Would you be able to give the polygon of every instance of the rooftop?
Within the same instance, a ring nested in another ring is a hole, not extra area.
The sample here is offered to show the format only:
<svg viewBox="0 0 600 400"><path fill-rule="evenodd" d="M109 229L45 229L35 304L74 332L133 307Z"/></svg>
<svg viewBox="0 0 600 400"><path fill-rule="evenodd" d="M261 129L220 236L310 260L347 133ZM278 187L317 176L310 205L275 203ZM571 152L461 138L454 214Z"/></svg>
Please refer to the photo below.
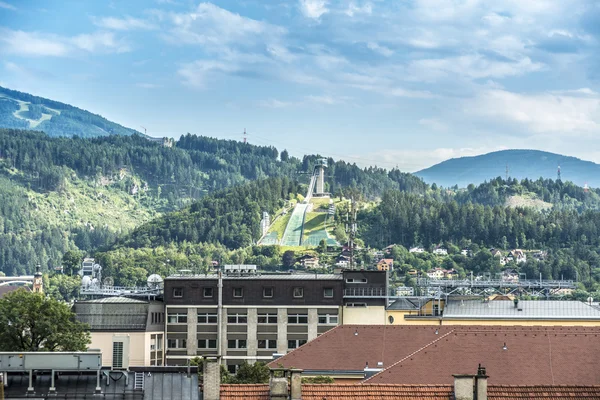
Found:
<svg viewBox="0 0 600 400"><path fill-rule="evenodd" d="M346 325L337 327L271 363L270 365L299 368L310 374L330 375L356 373L361 373L367 364L372 368L378 367L378 362L382 362L384 370L364 382L370 383L393 384L452 384L452 377L448 370L455 374L467 374L472 372L473 365L484 364L490 376L490 384L501 385L515 384L522 385L600 385L600 376L596 372L600 367L600 327L454 326L450 325L436 326L382 326Z"/></svg>
<svg viewBox="0 0 600 400"><path fill-rule="evenodd" d="M498 318L503 319L525 319L529 320L534 319L583 319L600 320L600 310L583 302L578 301L558 300L519 300L517 308L512 300L495 300L484 302L481 300L449 300L444 307L443 316L444 319L494 319Z"/></svg>
<svg viewBox="0 0 600 400"><path fill-rule="evenodd" d="M110 297L94 299L90 300L83 300L77 301L77 303L96 304L147 304L149 301L145 301L126 297L118 296L113 296L115 297Z"/></svg>
<svg viewBox="0 0 600 400"><path fill-rule="evenodd" d="M302 400L351 400L366 399L389 400L454 400L453 385L407 385L385 384L302 384ZM595 400L600 398L600 386L505 386L490 385L488 389L488 400ZM269 385L264 384L256 385L221 385L221 400L269 400Z"/></svg>
<svg viewBox="0 0 600 400"><path fill-rule="evenodd" d="M223 279L226 280L301 280L341 280L344 278L339 274L266 274L244 275L227 275L223 274ZM198 279L196 280L218 279L218 275L214 274L201 274L199 275L179 275L166 277L164 281L173 280L187 280Z"/></svg>
<svg viewBox="0 0 600 400"><path fill-rule="evenodd" d="M4 295L22 288L28 291L30 291L29 287L23 286L18 286L6 285L2 285L4 286L0 286L0 297L1 299Z"/></svg>

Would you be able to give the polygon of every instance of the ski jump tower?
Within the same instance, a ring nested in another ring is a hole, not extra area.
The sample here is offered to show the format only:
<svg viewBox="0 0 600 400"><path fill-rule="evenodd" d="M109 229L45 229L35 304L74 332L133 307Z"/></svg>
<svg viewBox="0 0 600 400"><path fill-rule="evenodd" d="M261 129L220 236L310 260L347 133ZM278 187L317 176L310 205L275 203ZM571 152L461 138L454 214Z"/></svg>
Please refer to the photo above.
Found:
<svg viewBox="0 0 600 400"><path fill-rule="evenodd" d="M319 164L315 166L316 186L314 196L324 196L328 194L324 192L325 165L326 167L327 159L321 159Z"/></svg>

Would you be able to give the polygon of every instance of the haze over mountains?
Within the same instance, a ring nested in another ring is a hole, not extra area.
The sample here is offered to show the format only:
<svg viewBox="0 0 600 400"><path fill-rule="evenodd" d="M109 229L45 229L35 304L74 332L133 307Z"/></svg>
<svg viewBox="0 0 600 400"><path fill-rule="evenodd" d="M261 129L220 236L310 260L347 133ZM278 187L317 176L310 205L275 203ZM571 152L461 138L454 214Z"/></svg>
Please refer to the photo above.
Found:
<svg viewBox="0 0 600 400"><path fill-rule="evenodd" d="M522 150L504 150L477 156L451 159L414 173L430 184L434 183L446 187L452 187L456 185L461 188L472 184L476 185L500 176L505 179L507 167L509 177L519 179L537 179L541 177L547 179L557 179L558 166L561 170L561 180L570 181L579 186L583 186L587 183L590 187L600 187L600 165L573 157L547 152L535 150Z"/></svg>

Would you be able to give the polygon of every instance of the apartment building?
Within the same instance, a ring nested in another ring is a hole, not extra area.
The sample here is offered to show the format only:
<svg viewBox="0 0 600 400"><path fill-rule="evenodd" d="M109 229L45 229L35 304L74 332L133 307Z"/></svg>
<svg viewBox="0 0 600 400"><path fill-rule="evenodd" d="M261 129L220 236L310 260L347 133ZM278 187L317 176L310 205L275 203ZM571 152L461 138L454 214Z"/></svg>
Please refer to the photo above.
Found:
<svg viewBox="0 0 600 400"><path fill-rule="evenodd" d="M271 361L274 353L285 354L343 323L342 309L346 306L366 309L368 302L365 298L369 294L383 292L370 287L369 281L382 282L385 291L386 279L374 279L385 273L378 271L346 271L342 274L280 274L268 275L244 274L239 271L234 274L167 277L164 282L166 356L165 365L184 365L192 358L203 355L219 355L232 373L244 361ZM349 286L366 290L347 290Z"/></svg>

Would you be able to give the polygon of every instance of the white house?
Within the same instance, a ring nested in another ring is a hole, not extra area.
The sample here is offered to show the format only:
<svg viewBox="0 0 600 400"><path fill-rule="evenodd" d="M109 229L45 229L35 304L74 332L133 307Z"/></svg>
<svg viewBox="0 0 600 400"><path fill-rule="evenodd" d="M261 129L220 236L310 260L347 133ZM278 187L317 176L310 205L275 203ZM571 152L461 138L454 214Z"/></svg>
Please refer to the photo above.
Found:
<svg viewBox="0 0 600 400"><path fill-rule="evenodd" d="M425 249L421 247L413 247L409 249L409 253L424 253Z"/></svg>
<svg viewBox="0 0 600 400"><path fill-rule="evenodd" d="M448 254L448 250L447 249L443 247L438 246L433 250L433 254L438 255L446 255Z"/></svg>

